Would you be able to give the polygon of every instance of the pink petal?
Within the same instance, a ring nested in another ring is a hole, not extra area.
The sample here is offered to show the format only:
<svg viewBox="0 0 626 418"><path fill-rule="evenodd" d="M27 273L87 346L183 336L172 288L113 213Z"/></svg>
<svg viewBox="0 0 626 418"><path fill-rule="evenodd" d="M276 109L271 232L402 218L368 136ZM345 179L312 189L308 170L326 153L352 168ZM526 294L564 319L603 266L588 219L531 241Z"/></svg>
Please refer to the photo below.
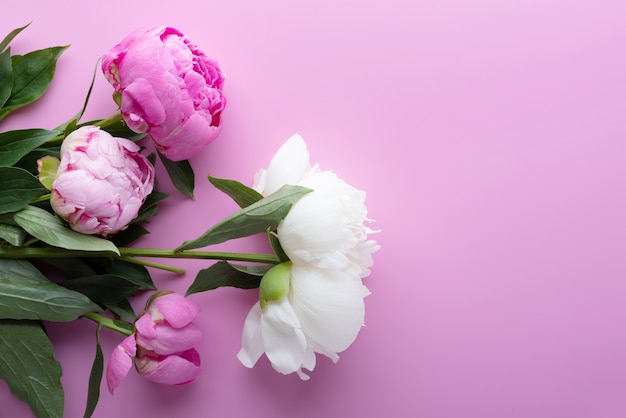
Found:
<svg viewBox="0 0 626 418"><path fill-rule="evenodd" d="M185 351L192 348L200 342L201 338L201 332L199 328L192 323L182 328L173 328L166 323L157 323L154 329L154 336L149 338L142 334L137 327L137 345L161 355L168 355Z"/></svg>
<svg viewBox="0 0 626 418"><path fill-rule="evenodd" d="M144 120L151 125L158 125L164 122L166 117L166 111L153 88L153 85L147 80L143 78L137 78L131 84L127 86L123 92L122 106L121 110L123 114L128 115L137 113L143 115L142 121ZM132 130L134 127L131 121L127 120Z"/></svg>
<svg viewBox="0 0 626 418"><path fill-rule="evenodd" d="M132 359L136 354L136 347L134 334L133 334L122 341L113 351L107 365L106 376L107 386L112 395L116 388L126 376L132 366Z"/></svg>
<svg viewBox="0 0 626 418"><path fill-rule="evenodd" d="M137 334L141 335L146 338L152 339L156 337L156 331L154 322L152 318L152 313L149 311L147 311L137 319L135 323L135 327Z"/></svg>
<svg viewBox="0 0 626 418"><path fill-rule="evenodd" d="M159 314L174 328L182 328L191 322L200 311L200 306L193 301L177 293L168 293L155 298L151 304L149 309L153 314L153 318L156 322L159 320L158 316Z"/></svg>
<svg viewBox="0 0 626 418"><path fill-rule="evenodd" d="M157 383L175 385L181 385L189 383L196 379L201 370L200 365L200 356L194 348L178 355L151 357L147 356L138 358L136 362L137 367L141 375L150 380Z"/></svg>

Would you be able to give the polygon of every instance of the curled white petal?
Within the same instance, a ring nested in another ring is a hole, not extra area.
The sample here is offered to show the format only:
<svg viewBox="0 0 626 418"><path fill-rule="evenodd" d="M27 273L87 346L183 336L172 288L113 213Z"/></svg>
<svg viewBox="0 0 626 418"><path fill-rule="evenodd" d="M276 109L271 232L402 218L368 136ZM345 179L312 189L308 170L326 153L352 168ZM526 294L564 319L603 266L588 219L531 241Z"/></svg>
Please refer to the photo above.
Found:
<svg viewBox="0 0 626 418"><path fill-rule="evenodd" d="M261 311L260 304L258 301L252 308L245 319L242 337L242 346L237 356L237 357L245 367L252 368L264 352L263 341L261 333Z"/></svg>
<svg viewBox="0 0 626 418"><path fill-rule="evenodd" d="M285 298L280 301L268 303L261 317L261 330L265 352L273 367L277 371L283 374L287 374L295 372L299 370L302 364L306 350L306 338L302 330L297 316L287 298Z"/></svg>
<svg viewBox="0 0 626 418"><path fill-rule="evenodd" d="M274 156L266 170L261 170L257 175L255 179L254 189L265 195L268 195L276 191L285 184L297 184L304 176L310 167L309 162L309 155L306 144L300 135L296 134L284 143Z"/></svg>

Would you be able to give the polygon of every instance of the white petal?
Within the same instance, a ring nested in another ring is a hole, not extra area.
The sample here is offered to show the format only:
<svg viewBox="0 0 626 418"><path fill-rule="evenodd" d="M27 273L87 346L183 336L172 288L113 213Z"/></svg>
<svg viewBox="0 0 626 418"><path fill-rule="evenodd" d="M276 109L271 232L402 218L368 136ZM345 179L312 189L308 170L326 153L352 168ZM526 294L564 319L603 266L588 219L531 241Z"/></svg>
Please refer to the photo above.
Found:
<svg viewBox="0 0 626 418"><path fill-rule="evenodd" d="M345 273L318 269L294 264L292 270L292 291L290 299L306 335L323 346L331 352L336 353L343 351L354 341L364 322L365 309L363 298L367 290L358 279Z"/></svg>
<svg viewBox="0 0 626 418"><path fill-rule="evenodd" d="M316 358L315 351L312 347L320 345L311 340L307 339L307 348L304 355L302 364L300 369L296 371L301 380L307 381L311 377L302 371L303 368L313 372L316 364Z"/></svg>
<svg viewBox="0 0 626 418"><path fill-rule="evenodd" d="M313 352L321 354L329 358L334 362L332 363L337 363L339 359L339 355L336 352L332 351L318 343L313 341L311 341L309 345L310 348ZM311 370L313 369L308 369Z"/></svg>
<svg viewBox="0 0 626 418"><path fill-rule="evenodd" d="M253 187L252 188L261 194L265 194L264 193L266 187L267 171L266 169L261 169L260 171L255 174L254 179Z"/></svg>
<svg viewBox="0 0 626 418"><path fill-rule="evenodd" d="M304 368L305 368L310 371L313 371L315 367L316 363L316 359L315 352L312 347L307 347L303 361L302 366ZM315 345L315 343L312 344Z"/></svg>
<svg viewBox="0 0 626 418"><path fill-rule="evenodd" d="M302 371L301 369L300 369L296 371L301 380L306 381L310 379L310 376L303 372Z"/></svg>
<svg viewBox="0 0 626 418"><path fill-rule="evenodd" d="M268 195L276 191L285 184L297 184L304 176L310 167L309 162L309 155L306 144L301 136L296 134L286 141L276 153L272 159L264 175L260 175L258 180L255 179L255 183L263 179L264 187L261 191L255 185L255 189L264 195Z"/></svg>
<svg viewBox="0 0 626 418"><path fill-rule="evenodd" d="M373 262L371 254L379 248L375 241L367 241L368 234L373 232L364 223L370 221L366 218L365 193L347 184L333 173L327 171L309 174L300 184L313 189L312 193L306 195L295 204L285 219L278 227L278 236L283 248L292 261L326 269L357 271L360 277L366 277Z"/></svg>
<svg viewBox="0 0 626 418"><path fill-rule="evenodd" d="M306 349L306 338L301 328L297 317L287 298L277 302L271 302L266 305L261 317L261 329L266 355L271 362L274 369L280 373L287 374L298 371L301 367Z"/></svg>
<svg viewBox="0 0 626 418"><path fill-rule="evenodd" d="M350 230L346 228L344 221L342 194L337 192L334 185L329 183L340 181L331 172L323 172L312 176L327 184L312 187L314 191L306 195L294 204L287 216L279 226L277 231L279 239L284 250L292 261L306 263L317 263L327 257L333 257L338 252L343 253L356 244L356 239ZM344 258L344 265L335 265L339 260L335 258L332 263L334 268L344 268L348 260Z"/></svg>
<svg viewBox="0 0 626 418"><path fill-rule="evenodd" d="M261 311L260 304L258 301L252 308L245 319L242 337L242 346L237 356L243 365L249 368L253 367L264 352L263 341L261 333Z"/></svg>

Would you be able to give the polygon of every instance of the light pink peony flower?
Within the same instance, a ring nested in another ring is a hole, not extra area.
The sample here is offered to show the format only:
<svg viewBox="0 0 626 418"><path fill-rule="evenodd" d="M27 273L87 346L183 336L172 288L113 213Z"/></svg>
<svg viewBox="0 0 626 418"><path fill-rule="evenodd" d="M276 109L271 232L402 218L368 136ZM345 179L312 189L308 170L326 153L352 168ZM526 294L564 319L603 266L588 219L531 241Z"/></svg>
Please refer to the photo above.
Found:
<svg viewBox="0 0 626 418"><path fill-rule="evenodd" d="M195 155L216 137L220 131L226 100L223 94L224 77L217 63L202 52L184 35L174 28L166 27L154 27L133 32L103 56L102 68L106 79L113 85L121 112L128 125L133 131L141 133L147 132L152 138L161 154L173 161L185 160Z"/></svg>
<svg viewBox="0 0 626 418"><path fill-rule="evenodd" d="M200 307L194 302L178 294L165 291L157 293L149 302L148 307L135 322L135 333L123 340L113 352L107 365L106 379L111 394L128 373L133 362L139 373L149 380L162 384L181 385L192 382L200 374L200 357L194 346L198 344L201 338L201 331L191 322L200 311Z"/></svg>
<svg viewBox="0 0 626 418"><path fill-rule="evenodd" d="M140 208L153 189L154 175L154 167L145 157L139 154L140 147L128 139L114 137L94 126L86 126L76 130L66 137L61 147L61 162L52 185L51 204L54 211L62 218L67 221L73 230L86 234L99 234L104 236L121 231L137 216Z"/></svg>

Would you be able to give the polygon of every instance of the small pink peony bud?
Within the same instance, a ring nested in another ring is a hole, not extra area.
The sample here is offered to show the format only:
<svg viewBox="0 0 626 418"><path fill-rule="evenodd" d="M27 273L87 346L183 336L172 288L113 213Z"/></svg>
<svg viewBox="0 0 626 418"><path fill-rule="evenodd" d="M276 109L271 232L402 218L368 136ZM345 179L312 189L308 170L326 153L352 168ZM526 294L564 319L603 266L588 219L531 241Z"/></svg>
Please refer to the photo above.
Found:
<svg viewBox="0 0 626 418"><path fill-rule="evenodd" d="M54 211L62 218L68 222L73 230L86 234L99 234L104 236L121 231L137 216L140 208L153 189L154 175L154 167L145 157L139 154L139 146L127 139L114 137L94 126L86 126L78 129L66 137L61 148L61 161L52 185L51 204Z"/></svg>
<svg viewBox="0 0 626 418"><path fill-rule="evenodd" d="M194 302L178 294L166 291L157 293L149 302L147 308L138 318L135 323L135 333L131 336L124 339L111 355L107 368L106 377L109 389L112 393L129 371L132 360L139 373L146 378L157 383L176 385L182 385L192 382L200 373L200 357L194 346L199 343L201 336L201 331L191 322L200 311L200 307Z"/></svg>

